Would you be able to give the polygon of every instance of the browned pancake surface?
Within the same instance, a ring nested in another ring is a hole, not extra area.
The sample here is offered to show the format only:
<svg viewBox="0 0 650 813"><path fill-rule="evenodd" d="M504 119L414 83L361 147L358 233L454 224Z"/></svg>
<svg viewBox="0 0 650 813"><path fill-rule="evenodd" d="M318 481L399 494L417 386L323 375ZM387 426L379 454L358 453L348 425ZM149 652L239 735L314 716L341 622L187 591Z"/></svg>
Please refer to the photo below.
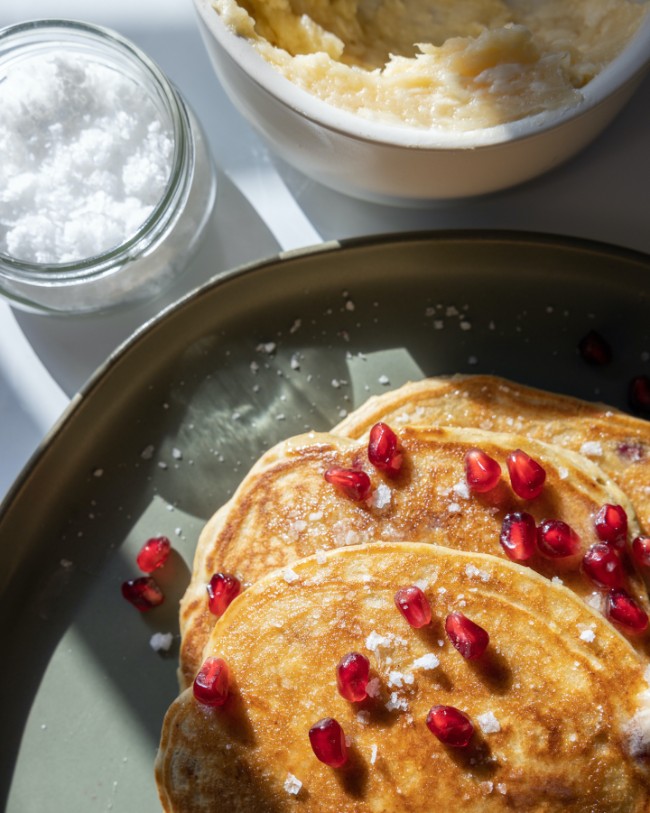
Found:
<svg viewBox="0 0 650 813"><path fill-rule="evenodd" d="M493 376L477 375L446 378L432 378L410 383L394 391L371 398L334 428L334 433L356 438L364 436L375 422L383 420L395 426L410 425L474 427L493 431L514 432L583 453L599 465L621 488L634 504L641 527L650 533L650 423L607 406L524 386Z"/></svg>
<svg viewBox="0 0 650 813"><path fill-rule="evenodd" d="M237 574L249 585L272 570L322 550L366 542L396 539L434 543L460 550L482 552L506 558L498 540L504 515L513 510L528 510L537 521L553 517L566 521L581 537L580 555L569 560L549 560L537 555L528 565L549 578L556 576L579 595L590 600L599 600L600 593L580 569L582 554L596 541L592 517L605 502L621 503L629 513L632 534L636 528L633 511L624 494L590 461L546 444L511 435L462 429L403 428L399 432L405 461L400 476L392 480L380 474L368 463L366 443L324 434L307 434L278 445L259 461L227 505L219 511L203 531L196 554L192 581L181 603L181 686L189 685L201 662L203 648L216 619L208 611L206 585L212 574L219 571ZM542 495L533 501L522 501L513 494L506 472L505 459L509 451L520 446L544 465L548 478ZM466 492L464 460L467 450L478 446L500 462L504 472L500 485L483 496ZM324 471L334 465L366 469L372 478L374 492L368 503L356 503L324 480ZM636 574L629 572L629 589L646 606L645 592Z"/></svg>
<svg viewBox="0 0 650 813"><path fill-rule="evenodd" d="M277 813L298 809L311 813L428 813L432 811L533 811L544 813L637 813L648 809L648 765L631 755L644 739L639 728L645 665L623 636L566 588L549 582L533 572L496 557L458 552L432 545L380 543L340 550L295 563L290 580L274 571L236 599L213 630L205 652L225 658L232 672L232 696L223 709L208 709L195 702L190 689L174 702L165 720L156 771L163 807L171 813L227 810L236 813ZM335 666L344 654L356 650L368 655L379 693L361 704L348 703L336 691ZM468 749L460 751L443 746L425 727L426 713L433 704L454 705L472 718L477 732ZM335 770L319 762L309 748L308 729L326 715L339 720L349 738L351 758L347 767ZM490 633L490 647L479 661L465 661L446 638L442 624L447 613L460 610ZM393 605L395 590L417 581L431 602L433 623L422 630L411 629ZM433 669L418 667L421 657L435 655L439 663ZM301 784L297 795L288 792L298 779Z"/></svg>

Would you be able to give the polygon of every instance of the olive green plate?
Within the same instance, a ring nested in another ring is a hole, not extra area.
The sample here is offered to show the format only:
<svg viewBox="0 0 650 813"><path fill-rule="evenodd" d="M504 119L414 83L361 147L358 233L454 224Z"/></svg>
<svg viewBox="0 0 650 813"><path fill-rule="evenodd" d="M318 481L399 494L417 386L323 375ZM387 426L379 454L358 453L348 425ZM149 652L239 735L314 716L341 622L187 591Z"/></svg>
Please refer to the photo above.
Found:
<svg viewBox="0 0 650 813"><path fill-rule="evenodd" d="M2 668L0 672L0 801L12 813L158 810L152 768L162 717L174 694L178 638L168 656L156 653L149 644L153 632L177 632L176 604L187 582L194 543L205 519L228 497L258 455L276 441L309 428L327 429L369 396L426 374L495 373L534 385L626 407L627 381L634 375L648 372L650 269L649 257L592 243L515 233L441 233L354 240L292 253L229 273L185 298L142 329L97 372L18 480L0 512L0 627L2 634ZM164 605L147 614L140 614L120 596L121 581L138 575L134 556L146 538L162 533L173 539L176 554L159 579L168 596ZM614 361L605 368L586 365L575 346L590 328L605 334L614 349Z"/></svg>

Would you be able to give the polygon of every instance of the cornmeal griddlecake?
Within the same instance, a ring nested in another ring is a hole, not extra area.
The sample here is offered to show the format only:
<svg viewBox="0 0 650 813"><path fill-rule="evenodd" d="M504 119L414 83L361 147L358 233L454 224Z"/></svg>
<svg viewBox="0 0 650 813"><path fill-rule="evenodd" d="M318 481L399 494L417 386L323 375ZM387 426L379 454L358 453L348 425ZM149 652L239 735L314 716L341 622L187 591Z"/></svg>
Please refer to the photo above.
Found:
<svg viewBox="0 0 650 813"><path fill-rule="evenodd" d="M638 532L633 510L625 495L593 463L575 453L513 435L472 430L403 427L398 431L404 462L399 476L391 479L375 470L368 462L366 442L324 434L309 433L280 443L258 461L232 498L206 525L198 544L191 583L181 603L180 621L182 637L179 676L181 687L189 686L202 660L203 648L216 619L208 610L206 586L214 572L236 573L246 585L254 582L273 569L291 565L296 560L323 550L365 542L395 539L434 543L460 550L488 553L506 558L499 541L503 518L509 511L526 510L539 522L551 518L565 520L580 536L580 554L564 560L535 557L527 564L548 578L556 576L579 595L597 605L603 597L579 566L584 553L596 540L593 524L594 515L604 503L621 504L628 513L631 534ZM522 501L512 491L506 471L505 457L519 446L544 465L547 478L543 493L533 501ZM500 463L504 473L498 486L484 495L470 494L465 481L465 454L477 446ZM368 502L356 503L324 479L324 471L333 466L363 468L370 474L374 490ZM648 608L646 593L637 574L628 573L630 591L644 608ZM645 636L637 644L641 650L647 645Z"/></svg>
<svg viewBox="0 0 650 813"><path fill-rule="evenodd" d="M332 432L359 439L380 419L398 429L402 425L474 427L496 431L514 432L583 453L590 457L620 486L634 504L640 524L645 532L650 532L650 422L631 416L607 406L528 387L492 376L477 375L427 379L407 384L391 392L373 397L338 424Z"/></svg>
<svg viewBox="0 0 650 813"><path fill-rule="evenodd" d="M205 652L225 659L231 671L231 695L223 708L205 708L187 690L172 704L164 723L156 770L161 800L167 813L227 810L236 813L279 813L297 810L313 813L394 813L530 811L537 813L637 813L647 811L650 785L645 754L648 746L646 662L609 623L566 588L504 559L417 543L379 543L341 549L294 563L291 580L276 570L239 595L214 627ZM355 651L368 655L378 696L356 704L344 700L337 691L334 667L345 654ZM443 746L424 724L430 707L439 704L454 706L469 715L475 726L474 737L465 750ZM336 770L318 761L310 747L307 730L325 716L338 720L350 741L348 764ZM461 611L490 633L490 645L479 661L466 661L445 637L444 619L451 611ZM411 629L393 604L396 589L418 582L434 611L432 624L419 630Z"/></svg>

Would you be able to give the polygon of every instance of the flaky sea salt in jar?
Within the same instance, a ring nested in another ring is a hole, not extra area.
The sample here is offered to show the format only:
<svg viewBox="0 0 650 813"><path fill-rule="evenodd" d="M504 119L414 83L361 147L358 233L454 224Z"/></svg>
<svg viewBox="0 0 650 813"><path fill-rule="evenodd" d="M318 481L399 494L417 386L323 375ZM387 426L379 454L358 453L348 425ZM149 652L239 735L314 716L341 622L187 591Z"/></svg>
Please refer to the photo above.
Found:
<svg viewBox="0 0 650 813"><path fill-rule="evenodd" d="M0 31L0 273L0 293L22 308L44 313L89 313L156 297L184 269L204 230L214 204L216 176L203 132L180 95L146 54L116 33L76 21L42 20L9 27Z"/></svg>

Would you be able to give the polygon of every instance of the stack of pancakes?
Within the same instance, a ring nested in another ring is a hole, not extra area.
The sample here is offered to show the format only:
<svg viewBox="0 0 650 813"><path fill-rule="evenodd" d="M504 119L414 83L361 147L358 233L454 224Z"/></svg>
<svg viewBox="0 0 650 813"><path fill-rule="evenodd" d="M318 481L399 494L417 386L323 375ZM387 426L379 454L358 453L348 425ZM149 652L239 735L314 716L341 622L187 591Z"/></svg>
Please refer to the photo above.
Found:
<svg viewBox="0 0 650 813"><path fill-rule="evenodd" d="M516 385L490 376L424 380L372 399L328 433L310 433L287 440L262 455L228 503L217 511L200 536L190 585L181 603L180 695L166 714L155 773L163 808L170 813L222 810L260 813L290 810L366 813L409 811L650 811L650 647L648 634L628 634L605 616L605 592L582 571L582 555L597 541L593 519L604 504L623 506L628 518L628 541L650 530L650 424L609 408ZM580 537L580 553L564 560L537 555L521 565L509 561L499 541L504 515L525 510L538 522L551 517L567 522ZM425 724L428 710L437 703L462 709L476 724L469 747L455 750L436 740ZM223 657L231 671L230 697L222 708L208 708L194 699L191 684L206 656ZM344 728L350 755L345 767L336 770L319 761L311 749L307 731L325 716L335 718ZM347 701L337 692L335 666L349 652L363 652L370 660L374 694L359 704ZM489 650L477 661L464 660L445 635L444 620L450 612L462 612L490 633ZM546 469L545 487L535 500L516 497L506 476L506 456L521 448ZM368 432L380 420L391 426L398 437L404 463L397 476L384 475L368 462ZM496 488L479 495L467 488L464 456L477 447L499 462L504 473ZM433 613L431 625L412 629L394 606L396 590L415 584L425 592ZM206 585L216 572L235 574L246 588L218 620L209 612ZM373 485L369 499L355 502L323 477L332 466L367 471ZM626 590L643 610L650 611L644 579L626 556Z"/></svg>

